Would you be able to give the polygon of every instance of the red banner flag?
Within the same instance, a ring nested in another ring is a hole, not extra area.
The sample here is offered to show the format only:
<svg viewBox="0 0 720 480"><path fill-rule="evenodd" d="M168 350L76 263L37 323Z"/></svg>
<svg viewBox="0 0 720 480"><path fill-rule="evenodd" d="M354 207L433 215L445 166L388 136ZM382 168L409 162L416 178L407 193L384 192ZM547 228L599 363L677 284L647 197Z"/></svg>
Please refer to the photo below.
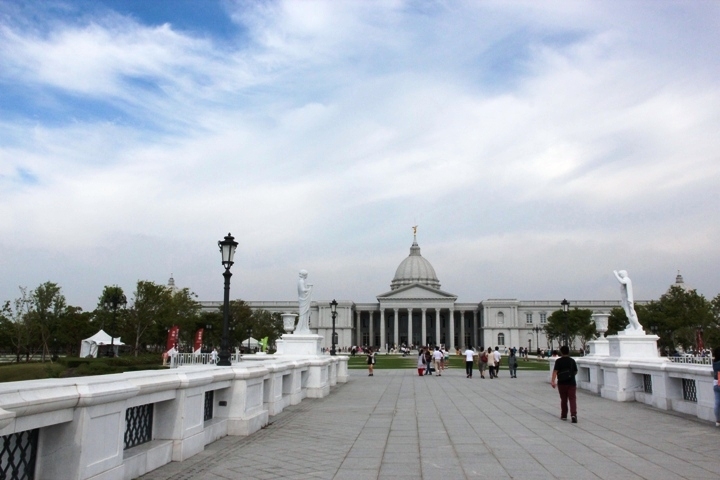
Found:
<svg viewBox="0 0 720 480"><path fill-rule="evenodd" d="M177 347L179 332L179 326L175 325L168 330L166 349L168 352L172 347Z"/></svg>
<svg viewBox="0 0 720 480"><path fill-rule="evenodd" d="M199 329L198 329L195 335L194 345L193 352L196 353L200 353L202 347L202 343L204 330L205 329L201 328Z"/></svg>

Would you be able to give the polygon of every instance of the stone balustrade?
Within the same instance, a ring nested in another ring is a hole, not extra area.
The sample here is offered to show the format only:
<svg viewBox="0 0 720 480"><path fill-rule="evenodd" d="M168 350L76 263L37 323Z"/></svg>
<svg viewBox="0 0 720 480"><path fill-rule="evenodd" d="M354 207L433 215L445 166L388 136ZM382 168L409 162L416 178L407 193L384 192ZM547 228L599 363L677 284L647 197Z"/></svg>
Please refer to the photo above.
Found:
<svg viewBox="0 0 720 480"><path fill-rule="evenodd" d="M347 381L347 357L246 355L243 362L227 367L196 365L166 370L133 372L101 376L0 383L0 432L5 446L0 454L4 466L12 462L12 469L20 473L34 471L34 478L40 480L130 480L172 461L182 461L202 451L206 445L226 435L249 435L268 424L269 417L282 412L285 407L299 403L305 398L320 398L329 394L331 386Z"/></svg>
<svg viewBox="0 0 720 480"><path fill-rule="evenodd" d="M692 415L704 420L714 421L714 400L712 366L704 365L675 363L658 355L656 342L658 337L651 335L645 336L613 336L590 342L590 355L576 359L579 371L576 379L578 387L616 401L638 401L665 410L670 410ZM554 362L551 362L550 368L552 372Z"/></svg>

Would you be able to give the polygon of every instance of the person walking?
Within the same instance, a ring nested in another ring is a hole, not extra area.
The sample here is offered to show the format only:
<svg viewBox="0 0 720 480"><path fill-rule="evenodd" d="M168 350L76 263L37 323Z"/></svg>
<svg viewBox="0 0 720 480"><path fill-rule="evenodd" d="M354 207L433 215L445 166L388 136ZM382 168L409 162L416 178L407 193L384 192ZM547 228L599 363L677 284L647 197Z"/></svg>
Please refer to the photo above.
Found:
<svg viewBox="0 0 720 480"><path fill-rule="evenodd" d="M558 389L561 402L561 420L567 420L568 408L569 404L572 423L577 423L576 386L576 382L575 377L578 371L577 365L574 359L570 357L568 346L564 345L560 348L561 356L555 362L551 380L551 386Z"/></svg>
<svg viewBox="0 0 720 480"><path fill-rule="evenodd" d="M489 377L491 379L495 378L495 364L493 352L492 347L489 347L487 352L488 362Z"/></svg>
<svg viewBox="0 0 720 480"><path fill-rule="evenodd" d="M443 356L442 363L442 370L444 371L449 363L449 353L445 346L443 344L441 347L441 351Z"/></svg>
<svg viewBox="0 0 720 480"><path fill-rule="evenodd" d="M439 346L435 346L435 349L433 353L433 359L435 364L435 368L437 371L437 376L441 376L441 373L443 369L443 361L444 359L443 352L441 351Z"/></svg>
<svg viewBox="0 0 720 480"><path fill-rule="evenodd" d="M495 350L493 353L494 366L495 368L494 372L495 378L498 378L499 371L501 360L501 354L499 350L499 347L495 346Z"/></svg>
<svg viewBox="0 0 720 480"><path fill-rule="evenodd" d="M720 347L716 347L713 351L713 379L714 377L713 386L714 394L715 398L714 411L716 421L715 426L720 428Z"/></svg>
<svg viewBox="0 0 720 480"><path fill-rule="evenodd" d="M484 373L486 370L488 366L488 355L486 351L485 353L484 347L480 347L480 353L479 360L478 362L481 379L485 379Z"/></svg>
<svg viewBox="0 0 720 480"><path fill-rule="evenodd" d="M512 349L508 358L508 366L511 378L517 378L516 374L517 372L517 358L515 353Z"/></svg>
<svg viewBox="0 0 720 480"><path fill-rule="evenodd" d="M432 355L430 347L429 346L425 349L424 353L425 373L425 375L432 375Z"/></svg>
<svg viewBox="0 0 720 480"><path fill-rule="evenodd" d="M373 376L374 371L375 357L375 353L374 348L370 347L367 354L367 362L369 373L368 377L369 376Z"/></svg>
<svg viewBox="0 0 720 480"><path fill-rule="evenodd" d="M472 346L468 345L466 349L463 353L465 355L466 365L466 378L472 378L473 369L474 365L474 357L478 354L473 350Z"/></svg>
<svg viewBox="0 0 720 480"><path fill-rule="evenodd" d="M425 372L425 370L424 349L420 347L417 361L418 376L423 376Z"/></svg>

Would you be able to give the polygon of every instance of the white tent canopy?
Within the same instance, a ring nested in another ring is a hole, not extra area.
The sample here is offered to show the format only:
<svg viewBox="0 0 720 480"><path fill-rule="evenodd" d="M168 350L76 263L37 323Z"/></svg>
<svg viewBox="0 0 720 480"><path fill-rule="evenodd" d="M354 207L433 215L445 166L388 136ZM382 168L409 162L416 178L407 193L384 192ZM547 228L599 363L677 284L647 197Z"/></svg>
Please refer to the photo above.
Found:
<svg viewBox="0 0 720 480"><path fill-rule="evenodd" d="M249 341L250 348L257 348L260 346L260 342L256 339L252 337L248 338L250 339L246 339L241 342L240 346L243 347L248 347L248 343Z"/></svg>
<svg viewBox="0 0 720 480"><path fill-rule="evenodd" d="M82 340L80 353L80 357L84 358L88 356L97 357L98 350L98 346L111 345L111 340L114 347L115 353L117 356L117 346L124 345L119 336L113 339L105 332L102 329L92 336L86 339Z"/></svg>

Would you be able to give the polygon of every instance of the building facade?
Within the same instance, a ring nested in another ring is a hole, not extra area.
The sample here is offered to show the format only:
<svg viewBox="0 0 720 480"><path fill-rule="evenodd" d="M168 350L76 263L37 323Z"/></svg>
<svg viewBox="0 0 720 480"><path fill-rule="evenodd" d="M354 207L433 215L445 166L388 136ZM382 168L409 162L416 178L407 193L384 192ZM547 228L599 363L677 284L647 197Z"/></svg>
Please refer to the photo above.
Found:
<svg viewBox="0 0 720 480"><path fill-rule="evenodd" d="M397 268L389 290L377 296L377 302L363 303L346 300L338 302L335 328L338 335L337 349L348 349L354 346L373 346L383 351L399 345L443 344L451 351L470 345L474 347L527 347L531 352L539 348L546 349L551 346L543 331L547 318L555 311L561 308L561 300L490 299L467 303L459 303L455 294L444 291L432 265L422 255L415 235L408 255ZM331 348L332 320L329 300L312 302L310 325L312 331L324 337L324 346ZM620 300L570 300L570 309L588 309L596 313L608 313L620 304ZM283 313L297 313L299 303L295 301L246 301L251 308ZM205 309L216 309L222 305L221 301L201 302Z"/></svg>

